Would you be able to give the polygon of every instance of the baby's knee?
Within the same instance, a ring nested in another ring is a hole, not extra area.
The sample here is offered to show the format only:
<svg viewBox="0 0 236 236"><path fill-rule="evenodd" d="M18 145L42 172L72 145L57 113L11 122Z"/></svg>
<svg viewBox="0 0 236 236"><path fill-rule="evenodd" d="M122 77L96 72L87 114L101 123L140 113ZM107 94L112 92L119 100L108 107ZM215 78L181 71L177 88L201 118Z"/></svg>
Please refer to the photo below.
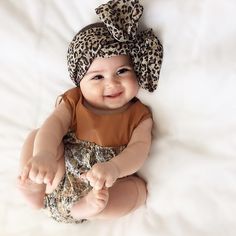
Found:
<svg viewBox="0 0 236 236"><path fill-rule="evenodd" d="M28 205L32 208L38 210L38 209L42 209L44 206L45 187L45 185L35 183L29 179L26 180L22 183L19 177L17 180L17 188L20 193Z"/></svg>
<svg viewBox="0 0 236 236"><path fill-rule="evenodd" d="M26 141L34 141L36 135L39 129L34 129L30 131L27 136Z"/></svg>
<svg viewBox="0 0 236 236"><path fill-rule="evenodd" d="M134 209L135 209L144 204L145 204L147 197L147 189L146 182L141 178L137 176L130 176L129 178L134 184L136 188L137 194L137 198L136 203L134 207Z"/></svg>
<svg viewBox="0 0 236 236"><path fill-rule="evenodd" d="M29 135L35 136L39 130L39 128L35 129L34 129L29 132Z"/></svg>

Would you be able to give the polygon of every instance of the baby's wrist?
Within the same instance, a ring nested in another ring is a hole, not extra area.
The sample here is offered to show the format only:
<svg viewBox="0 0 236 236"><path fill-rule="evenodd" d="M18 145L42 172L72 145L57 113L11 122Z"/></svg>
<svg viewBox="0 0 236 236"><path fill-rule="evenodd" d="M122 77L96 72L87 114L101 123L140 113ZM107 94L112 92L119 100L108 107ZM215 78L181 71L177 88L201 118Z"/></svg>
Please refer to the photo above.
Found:
<svg viewBox="0 0 236 236"><path fill-rule="evenodd" d="M55 159L55 155L51 152L47 151L43 150L45 151L40 151L36 153L35 152L33 156L36 157L43 157L41 156L46 157L51 159Z"/></svg>
<svg viewBox="0 0 236 236"><path fill-rule="evenodd" d="M109 161L113 168L117 174L118 178L120 178L120 170L118 166L115 162L116 161L111 160Z"/></svg>

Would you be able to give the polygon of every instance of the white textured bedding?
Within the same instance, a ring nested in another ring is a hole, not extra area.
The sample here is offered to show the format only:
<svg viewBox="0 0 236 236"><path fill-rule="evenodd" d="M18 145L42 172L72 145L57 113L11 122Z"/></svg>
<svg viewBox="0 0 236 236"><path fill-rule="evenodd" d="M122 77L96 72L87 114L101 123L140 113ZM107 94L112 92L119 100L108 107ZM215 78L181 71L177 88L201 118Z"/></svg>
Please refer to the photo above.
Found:
<svg viewBox="0 0 236 236"><path fill-rule="evenodd" d="M147 180L149 194L146 206L127 216L113 221L97 221L80 225L57 224L41 212L33 211L26 205L15 187L15 181L18 171L19 152L26 134L32 129L38 127L53 108L57 96L74 85L69 79L66 64L66 52L68 43L80 28L97 20L93 8L107 1L101 0L33 0L0 0L0 7L0 150L1 154L0 177L0 236L35 236L94 235L98 236L137 235L147 236L151 235L170 236L236 236L236 61L236 0L142 0L145 10L142 20L144 25L151 27L158 33L164 47L164 58L158 91L151 95L141 90L139 97L153 109L156 127L150 158L139 173Z"/></svg>

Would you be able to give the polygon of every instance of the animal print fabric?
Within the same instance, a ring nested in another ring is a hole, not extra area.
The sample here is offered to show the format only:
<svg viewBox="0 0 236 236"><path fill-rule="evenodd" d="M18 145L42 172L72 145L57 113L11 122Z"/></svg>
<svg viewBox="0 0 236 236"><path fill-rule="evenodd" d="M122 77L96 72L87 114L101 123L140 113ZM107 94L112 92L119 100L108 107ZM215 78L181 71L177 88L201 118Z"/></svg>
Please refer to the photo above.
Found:
<svg viewBox="0 0 236 236"><path fill-rule="evenodd" d="M95 57L108 57L120 55L129 55L133 61L134 67L138 80L140 86L152 93L157 88L163 55L163 48L160 42L151 29L139 32L138 31L138 26L139 20L143 12L143 7L140 5L138 0L112 0L107 3L102 5L95 9L96 12L102 22L101 24L96 24L92 27L88 27L86 30L82 30L76 34L69 46L67 57L70 77L77 87L89 68Z"/></svg>
<svg viewBox="0 0 236 236"><path fill-rule="evenodd" d="M91 169L92 166L96 163L100 163L108 161L112 158L117 155L124 150L125 146L115 147L102 147L94 143L77 139L73 132L69 132L63 139L65 152L64 151L65 159L65 167L66 171L64 176L60 182L57 188L51 193L46 195L44 199L44 207L46 212L54 219L59 222L70 223L81 223L87 220L83 219L79 220L73 218L70 214L71 207L88 193L92 188L88 181L80 178L81 174Z"/></svg>

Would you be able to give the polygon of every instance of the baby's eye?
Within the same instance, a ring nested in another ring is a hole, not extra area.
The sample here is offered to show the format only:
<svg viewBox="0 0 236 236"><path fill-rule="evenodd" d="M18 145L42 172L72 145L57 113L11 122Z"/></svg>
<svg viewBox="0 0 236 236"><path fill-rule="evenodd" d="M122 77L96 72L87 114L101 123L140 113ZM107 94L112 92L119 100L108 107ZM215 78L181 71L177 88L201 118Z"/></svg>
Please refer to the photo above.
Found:
<svg viewBox="0 0 236 236"><path fill-rule="evenodd" d="M103 76L101 75L97 75L93 77L92 80L99 80L103 78Z"/></svg>
<svg viewBox="0 0 236 236"><path fill-rule="evenodd" d="M117 73L119 75L123 74L131 70L128 68L122 68L118 70Z"/></svg>

